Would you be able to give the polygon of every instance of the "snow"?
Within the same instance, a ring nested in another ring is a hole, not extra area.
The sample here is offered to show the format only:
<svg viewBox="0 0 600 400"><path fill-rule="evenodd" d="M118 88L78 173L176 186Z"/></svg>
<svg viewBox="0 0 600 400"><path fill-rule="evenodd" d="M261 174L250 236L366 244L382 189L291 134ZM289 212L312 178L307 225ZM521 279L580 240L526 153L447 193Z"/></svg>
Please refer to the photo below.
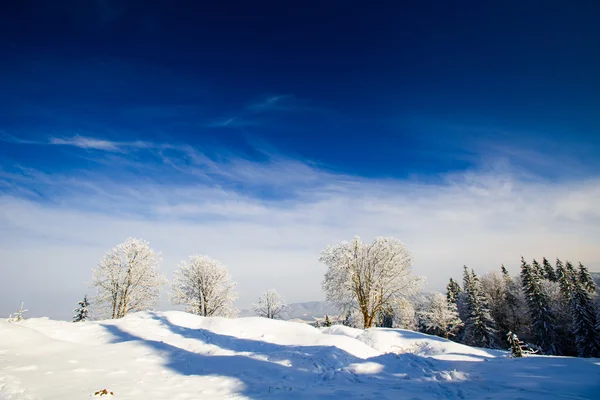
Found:
<svg viewBox="0 0 600 400"><path fill-rule="evenodd" d="M600 359L534 356L521 359L509 359L506 352L468 347L436 337L400 329L375 329L363 330L340 326L319 329L302 323L255 318L228 319L217 317L202 317L181 312L137 312L119 320L74 323L45 319L30 319L17 323L0 322L0 400L43 399L88 399L103 389L114 393L113 399L184 399L311 398L328 399L351 398L412 399L492 398L497 399L600 399Z"/></svg>

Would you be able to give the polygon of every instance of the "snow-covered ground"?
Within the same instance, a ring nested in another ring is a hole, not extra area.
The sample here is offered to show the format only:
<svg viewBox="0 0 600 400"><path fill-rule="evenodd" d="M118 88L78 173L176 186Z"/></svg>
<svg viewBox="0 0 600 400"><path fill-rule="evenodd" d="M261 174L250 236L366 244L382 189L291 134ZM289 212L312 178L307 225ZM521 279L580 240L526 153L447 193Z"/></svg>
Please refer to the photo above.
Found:
<svg viewBox="0 0 600 400"><path fill-rule="evenodd" d="M0 321L0 399L81 399L94 397L94 392L104 389L114 393L114 399L150 399L293 398L341 399L348 398L410 399L600 399L600 360L535 356L522 359L509 359L504 352L472 348L435 337L409 331L393 329L372 329L365 331L339 326L319 329L300 323L253 318L228 319L199 317L181 312L136 313L120 320L78 323L63 322L44 319L30 319L17 324Z"/></svg>

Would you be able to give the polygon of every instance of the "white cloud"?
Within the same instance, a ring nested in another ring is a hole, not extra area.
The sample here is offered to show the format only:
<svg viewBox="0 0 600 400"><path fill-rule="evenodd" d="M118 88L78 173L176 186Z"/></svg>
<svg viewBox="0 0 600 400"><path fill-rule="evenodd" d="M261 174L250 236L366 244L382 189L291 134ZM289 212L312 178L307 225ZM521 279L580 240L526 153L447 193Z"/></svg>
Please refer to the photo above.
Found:
<svg viewBox="0 0 600 400"><path fill-rule="evenodd" d="M594 270L600 269L600 256L596 248L600 240L600 179L557 182L538 180L495 168L450 175L434 183L414 180L370 179L332 174L309 164L280 157L263 164L232 157L217 161L196 153L200 160L190 166L180 165L181 169L197 169L206 174L200 179L184 184L159 183L155 180L119 181L109 177L80 178L30 173L27 181L12 181L15 186L28 187L40 181L51 195L51 202L24 201L19 191L0 197L0 255L3 262L3 278L0 282L0 315L8 313L23 300L33 312L64 316L86 291L91 268L98 262L104 252L129 236L143 237L164 254L164 271L170 276L178 262L193 253L206 253L224 262L239 283L241 307L250 304L261 290L273 286L291 302L323 298L320 283L325 270L318 262L318 253L326 245L358 234L367 240L380 235L393 235L403 240L416 256L415 273L427 276L430 288L443 288L449 276L459 277L463 263L482 273L503 263L515 271L521 255L529 259L543 256L581 261ZM264 198L259 192L233 189L220 184L225 181L273 190L294 187L293 196Z"/></svg>

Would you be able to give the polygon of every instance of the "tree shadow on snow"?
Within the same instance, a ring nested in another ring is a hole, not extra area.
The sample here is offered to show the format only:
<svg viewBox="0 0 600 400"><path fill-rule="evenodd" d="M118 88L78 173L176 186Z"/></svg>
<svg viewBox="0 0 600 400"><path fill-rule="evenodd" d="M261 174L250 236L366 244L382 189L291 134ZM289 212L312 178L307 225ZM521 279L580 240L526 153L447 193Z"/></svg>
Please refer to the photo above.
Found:
<svg viewBox="0 0 600 400"><path fill-rule="evenodd" d="M544 364L534 358L514 360L502 359L492 359L488 362L441 360L409 354L384 354L368 359L362 359L334 346L283 345L220 334L201 328L194 329L176 325L163 316L151 314L151 318L157 320L175 334L187 339L243 354L225 355L210 355L198 353L155 340L144 339L125 331L114 325L101 325L114 336L113 342L137 341L162 354L166 367L179 374L187 376L216 376L233 378L240 382L237 393L256 398L279 394L287 398L352 398L363 397L396 398L400 395L409 395L413 398L444 398L481 396L483 391L523 396L523 391L552 397L552 388L545 387L548 383L547 375L538 376L531 373ZM564 362L546 363L544 368L564 368ZM581 383L576 383L564 377L563 388L566 382L581 389ZM600 393L600 384L590 386L590 393ZM506 365L507 361L515 364Z"/></svg>

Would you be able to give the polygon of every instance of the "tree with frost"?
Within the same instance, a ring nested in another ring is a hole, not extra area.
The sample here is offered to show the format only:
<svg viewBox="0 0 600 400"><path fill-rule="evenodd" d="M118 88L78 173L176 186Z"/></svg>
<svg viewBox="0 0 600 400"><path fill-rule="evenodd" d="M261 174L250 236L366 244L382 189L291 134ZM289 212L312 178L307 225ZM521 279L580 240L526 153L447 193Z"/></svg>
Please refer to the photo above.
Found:
<svg viewBox="0 0 600 400"><path fill-rule="evenodd" d="M447 297L440 293L437 292L430 295L427 300L424 309L419 312L419 317L426 329L435 333L436 335L441 336L447 339L451 336L453 336L462 323L458 315L456 303L448 302Z"/></svg>
<svg viewBox="0 0 600 400"><path fill-rule="evenodd" d="M542 265L543 265L543 277L551 282L557 282L557 278L556 273L551 265L548 260L547 260L544 256Z"/></svg>
<svg viewBox="0 0 600 400"><path fill-rule="evenodd" d="M526 334L529 332L529 328L528 324L529 318L525 296L521 287L519 276L513 279L510 275L507 269L502 265L502 274L505 284L505 292L503 297L504 305L506 308L506 319L504 329L507 329L512 332L517 332Z"/></svg>
<svg viewBox="0 0 600 400"><path fill-rule="evenodd" d="M470 272L465 265L463 275L463 283L462 302L464 309L464 331L463 340L467 345L482 347L490 347L492 348L497 346L496 329L494 322L491 316L487 299L479 279L472 269Z"/></svg>
<svg viewBox="0 0 600 400"><path fill-rule="evenodd" d="M461 292L461 289L459 284L451 278L446 288L447 292L447 299L449 303L452 303L457 304L458 298Z"/></svg>
<svg viewBox="0 0 600 400"><path fill-rule="evenodd" d="M29 310L22 308L24 307L24 303L22 302L20 309L15 312L14 317L11 313L11 315L9 315L8 322L20 322L24 319L23 314Z"/></svg>
<svg viewBox="0 0 600 400"><path fill-rule="evenodd" d="M332 326L332 324L328 315L326 314L325 316L324 327L328 327Z"/></svg>
<svg viewBox="0 0 600 400"><path fill-rule="evenodd" d="M579 261L579 270L577 276L578 281L588 292L588 293L593 295L596 291L596 285L587 268Z"/></svg>
<svg viewBox="0 0 600 400"><path fill-rule="evenodd" d="M573 288L570 304L570 308L573 321L573 332L579 357L600 357L600 335L597 328L598 324L597 312L594 303L591 298L587 288L583 283L578 281L576 276L573 276L572 288Z"/></svg>
<svg viewBox="0 0 600 400"><path fill-rule="evenodd" d="M73 322L82 322L88 319L89 318L88 313L89 302L87 296L88 295L84 295L84 299L83 300L78 302L78 307L74 310L75 314L73 317Z"/></svg>
<svg viewBox="0 0 600 400"><path fill-rule="evenodd" d="M281 314L287 307L285 300L282 296L277 293L274 289L271 289L266 291L260 295L257 304L253 305L255 314L261 317L272 319L281 319Z"/></svg>
<svg viewBox="0 0 600 400"><path fill-rule="evenodd" d="M560 259L557 258L556 263L556 279L560 287L560 290L564 300L568 303L571 297L572 287L572 279L570 275L570 269L567 269ZM568 261L567 264L571 264Z"/></svg>
<svg viewBox="0 0 600 400"><path fill-rule="evenodd" d="M354 309L358 310L362 316L364 328L372 327L378 314L388 306L394 307L398 301L405 299L418 291L421 285L422 279L413 275L411 270L412 264L412 257L403 243L394 238L377 237L372 243L364 243L356 236L351 242L340 242L323 250L320 259L328 268L322 285L328 300L334 303L342 310Z"/></svg>
<svg viewBox="0 0 600 400"><path fill-rule="evenodd" d="M542 277L538 270L527 263L522 256L521 277L524 292L526 296L533 332L536 338L536 342L546 354L559 355L561 354L558 344L558 336L556 330L556 319L551 306L550 298L545 287L542 283Z"/></svg>
<svg viewBox="0 0 600 400"><path fill-rule="evenodd" d="M236 284L231 279L226 267L218 261L204 255L193 255L186 261L181 261L179 268L175 273L172 285L172 295L171 299L174 304L185 305L188 312L202 316L212 316L235 317L239 311L233 306L237 296L235 290Z"/></svg>
<svg viewBox="0 0 600 400"><path fill-rule="evenodd" d="M159 272L161 256L152 249L147 241L129 237L124 243L118 245L106 254L101 262L93 271L93 277L91 285L98 291L93 303L109 318L121 318L131 312L147 310L155 306L158 300L161 287L167 281Z"/></svg>

